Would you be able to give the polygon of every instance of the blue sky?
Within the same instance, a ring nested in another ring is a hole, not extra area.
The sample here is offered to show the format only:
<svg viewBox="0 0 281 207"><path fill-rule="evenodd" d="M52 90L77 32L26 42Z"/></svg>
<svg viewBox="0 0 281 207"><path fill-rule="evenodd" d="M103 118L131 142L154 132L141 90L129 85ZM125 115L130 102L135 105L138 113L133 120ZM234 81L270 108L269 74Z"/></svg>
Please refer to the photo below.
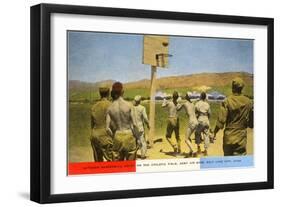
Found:
<svg viewBox="0 0 281 207"><path fill-rule="evenodd" d="M142 64L143 35L111 33L87 32L80 32L70 31L68 34L69 39L68 46L68 58L69 80L77 80L89 82L95 82L105 80L117 80L123 82L129 82L144 79L150 79L150 66ZM157 77L184 75L206 72L222 72L241 71L253 73L253 40L210 38L187 37L177 36L169 36L169 53L173 55L169 60L169 65L168 69L158 69Z"/></svg>

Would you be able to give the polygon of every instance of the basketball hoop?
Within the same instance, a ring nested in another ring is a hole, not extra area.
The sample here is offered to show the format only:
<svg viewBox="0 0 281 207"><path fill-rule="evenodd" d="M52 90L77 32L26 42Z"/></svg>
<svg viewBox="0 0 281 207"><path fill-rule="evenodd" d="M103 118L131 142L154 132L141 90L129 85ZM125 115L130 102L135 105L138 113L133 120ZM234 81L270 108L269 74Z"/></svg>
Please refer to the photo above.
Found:
<svg viewBox="0 0 281 207"><path fill-rule="evenodd" d="M150 102L149 123L150 127L148 139L149 145L152 147L154 143L155 133L155 103L156 83L157 67L163 68L167 68L168 66L168 57L173 57L168 52L169 40L168 36L162 36L144 35L143 59L143 64L146 64L151 65L151 75L150 96Z"/></svg>

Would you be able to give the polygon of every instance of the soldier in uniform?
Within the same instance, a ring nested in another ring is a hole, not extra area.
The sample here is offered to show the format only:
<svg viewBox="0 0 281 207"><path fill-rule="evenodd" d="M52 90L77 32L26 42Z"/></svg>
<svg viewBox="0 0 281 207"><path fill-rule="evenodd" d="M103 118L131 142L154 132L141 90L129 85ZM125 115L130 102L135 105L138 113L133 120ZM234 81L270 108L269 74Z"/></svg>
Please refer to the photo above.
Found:
<svg viewBox="0 0 281 207"><path fill-rule="evenodd" d="M116 81L112 86L111 96L114 101L108 109L106 119L106 129L109 135L113 137L114 135L113 142L113 160L136 160L136 155L137 147L136 140L133 134L132 129L136 126L133 122L132 115L132 105L128 102L124 100L122 96L124 92L122 83ZM112 131L110 127L112 121L116 128L115 135Z"/></svg>
<svg viewBox="0 0 281 207"><path fill-rule="evenodd" d="M145 125L144 127L145 123L147 127L149 130L149 123L145 107L140 104L141 102L141 97L140 95L136 95L134 99L134 105L132 109L132 114L134 121L135 125L136 123L136 128L134 129L134 133L137 139L138 144L141 150L141 159L145 159L146 157L147 145L145 135Z"/></svg>
<svg viewBox="0 0 281 207"><path fill-rule="evenodd" d="M240 78L235 78L232 82L232 93L222 104L216 124L214 131L214 137L219 130L224 128L223 143L223 147L224 155L227 156L242 155L246 155L247 153L246 147L247 143L247 128L253 128L253 104L251 100L247 97L242 94L242 90L244 86L244 81Z"/></svg>
<svg viewBox="0 0 281 207"><path fill-rule="evenodd" d="M183 104L180 104L177 108L177 110L181 110L183 107L185 110L186 114L189 118L189 121L185 136L185 141L189 149L189 154L186 156L189 157L193 156L195 151L192 146L191 139L192 138L190 138L192 134L196 128L198 124L198 121L195 114L195 107L193 103L191 101L188 93L187 92L185 97L187 101Z"/></svg>
<svg viewBox="0 0 281 207"><path fill-rule="evenodd" d="M90 139L93 151L94 160L99 162L104 161L104 159L108 161L112 161L112 145L113 147L112 137L111 137L107 134L105 126L106 126L106 116L107 110L111 103L108 99L109 95L109 88L103 87L104 88L99 88L100 98L101 96L101 100L94 104L91 110L91 127L92 131L91 135L91 139Z"/></svg>
<svg viewBox="0 0 281 207"><path fill-rule="evenodd" d="M204 152L203 152L206 157L208 153L207 152L209 145L210 141L209 140L209 127L210 125L209 120L211 113L210 106L208 102L206 100L206 93L204 92L202 92L200 96L200 100L195 104L195 111L197 118L198 121L198 125L195 132L195 141L197 145L197 153L200 154L201 152L200 143L201 145L202 136L203 134L204 146L205 149Z"/></svg>
<svg viewBox="0 0 281 207"><path fill-rule="evenodd" d="M179 134L179 119L177 114L178 100L179 96L177 91L174 91L173 94L173 99L172 101L168 101L164 99L162 106L163 107L167 107L168 109L168 121L166 131L166 138L170 145L172 146L175 153L181 153L181 142ZM175 137L177 142L175 142L172 138L172 133L175 132Z"/></svg>

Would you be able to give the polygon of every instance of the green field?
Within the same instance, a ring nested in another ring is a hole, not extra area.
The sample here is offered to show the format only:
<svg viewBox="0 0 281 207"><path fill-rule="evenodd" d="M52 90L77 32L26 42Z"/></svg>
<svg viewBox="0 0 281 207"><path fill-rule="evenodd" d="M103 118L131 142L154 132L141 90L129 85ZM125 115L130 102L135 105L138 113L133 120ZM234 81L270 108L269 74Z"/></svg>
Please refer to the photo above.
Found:
<svg viewBox="0 0 281 207"><path fill-rule="evenodd" d="M90 116L91 106L99 99L99 95L96 91L90 92L77 92L70 91L69 102L69 120L68 124L69 126L68 131L69 161L78 161L82 160L86 157L91 157L91 151L89 137L90 139ZM156 139L160 138L164 139L165 135L167 120L167 109L161 107L161 100L156 105L155 131ZM149 89L129 89L125 90L124 97L126 100L131 101L136 94L140 95L146 99L146 100L141 103L146 107L147 113L149 116ZM211 108L211 115L210 120L211 128L213 128L218 115L219 110L221 103L219 102L210 102ZM183 138L187 126L188 120L184 110L179 112L180 126L180 134ZM211 91L217 91L227 96L231 94L231 86L225 87L213 87ZM245 86L243 93L250 97L253 97L253 86ZM191 91L191 89L185 88L177 88L176 90L182 94L186 94L186 91ZM162 89L161 91L168 93L172 93L175 89ZM84 158L82 156L83 154Z"/></svg>
<svg viewBox="0 0 281 207"><path fill-rule="evenodd" d="M75 158L75 151L81 149L87 149L90 145L89 139L90 135L90 116L91 104L87 103L81 104L70 104L69 107L69 140L68 138L70 160L76 160L80 158ZM156 119L155 121L156 139L165 137L166 124L167 118L167 110L164 108L162 108L160 103L156 103ZM180 133L183 137L188 121L188 119L184 110L179 112L180 126ZM212 126L214 125L220 105L219 103L211 103L212 115L210 121ZM149 103L143 103L147 110L147 114L149 114Z"/></svg>

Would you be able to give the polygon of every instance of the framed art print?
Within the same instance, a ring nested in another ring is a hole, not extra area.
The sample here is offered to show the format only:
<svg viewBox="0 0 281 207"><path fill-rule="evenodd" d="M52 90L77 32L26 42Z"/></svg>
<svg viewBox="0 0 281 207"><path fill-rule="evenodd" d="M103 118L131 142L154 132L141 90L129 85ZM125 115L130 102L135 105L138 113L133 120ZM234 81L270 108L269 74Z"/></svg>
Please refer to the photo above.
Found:
<svg viewBox="0 0 281 207"><path fill-rule="evenodd" d="M201 193L273 188L273 19L269 18L218 15L110 8L46 4L41 4L31 7L31 200L42 203L108 199Z"/></svg>

